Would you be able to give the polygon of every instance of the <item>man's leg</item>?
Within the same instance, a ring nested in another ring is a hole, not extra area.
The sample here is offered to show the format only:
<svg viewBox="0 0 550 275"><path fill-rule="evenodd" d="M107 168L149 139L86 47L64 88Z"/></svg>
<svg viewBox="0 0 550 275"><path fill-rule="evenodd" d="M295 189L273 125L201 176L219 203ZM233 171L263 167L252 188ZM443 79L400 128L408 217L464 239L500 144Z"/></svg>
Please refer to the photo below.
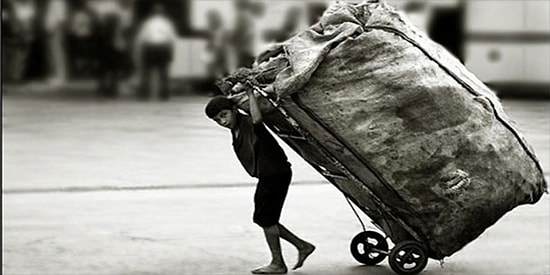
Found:
<svg viewBox="0 0 550 275"><path fill-rule="evenodd" d="M143 64L143 67L141 73L141 81L140 86L138 92L138 98L141 99L147 99L150 95L150 85L151 71L151 67L146 60Z"/></svg>
<svg viewBox="0 0 550 275"><path fill-rule="evenodd" d="M252 271L253 274L282 274L287 272L287 268L284 262L281 249L280 240L279 229L277 225L273 225L275 226L263 227L263 228L267 243L269 247L271 253L272 259L270 264L264 267L259 268Z"/></svg>
<svg viewBox="0 0 550 275"><path fill-rule="evenodd" d="M105 94L103 94L107 97L116 97L118 92L117 93L117 88L116 71L111 68L108 68L105 75ZM112 63L109 65L114 66Z"/></svg>
<svg viewBox="0 0 550 275"><path fill-rule="evenodd" d="M312 254L315 249L314 245L305 241L301 239L281 224L279 224L278 227L279 234L281 238L289 242L293 245L298 249L298 260L293 269L297 269L302 266L307 257Z"/></svg>
<svg viewBox="0 0 550 275"><path fill-rule="evenodd" d="M169 67L172 56L172 46L165 46L160 49L161 58L160 56L159 69L160 87L160 91L159 95L162 100L167 100L171 97L170 86Z"/></svg>
<svg viewBox="0 0 550 275"><path fill-rule="evenodd" d="M159 83L159 95L160 99L165 100L171 99L170 98L169 82L168 71L168 65L170 65L166 62L163 62L163 63L159 65L158 75Z"/></svg>
<svg viewBox="0 0 550 275"><path fill-rule="evenodd" d="M269 265L252 271L255 274L277 274L286 273L287 269L282 254L280 242L281 234L278 222L287 192L291 177L291 172L285 174L268 177L260 177L257 186L254 198L255 207L253 220L257 224L262 227L273 259Z"/></svg>
<svg viewBox="0 0 550 275"><path fill-rule="evenodd" d="M138 98L142 100L148 99L151 94L151 78L153 70L154 64L155 55L154 51L154 47L148 45L144 45L140 57L142 66L141 69L141 80L140 87L138 90Z"/></svg>

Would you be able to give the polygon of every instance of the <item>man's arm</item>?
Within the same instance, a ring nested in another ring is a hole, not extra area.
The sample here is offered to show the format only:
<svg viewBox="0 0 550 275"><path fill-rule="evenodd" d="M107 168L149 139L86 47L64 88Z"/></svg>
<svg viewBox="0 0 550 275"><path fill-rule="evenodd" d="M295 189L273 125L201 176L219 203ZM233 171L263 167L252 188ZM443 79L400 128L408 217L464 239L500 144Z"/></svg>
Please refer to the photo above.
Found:
<svg viewBox="0 0 550 275"><path fill-rule="evenodd" d="M254 90L250 87L248 87L239 82L238 82L232 87L232 91L237 94L229 97L233 100L238 97L239 93L243 90L245 90L247 96L249 101L249 111L252 121L253 124L259 124L263 122L263 119L261 111L255 96L254 95Z"/></svg>
<svg viewBox="0 0 550 275"><path fill-rule="evenodd" d="M252 88L247 88L246 91L249 101L250 114L252 119L252 123L255 124L259 124L263 122L263 118L255 96L254 97L254 92Z"/></svg>

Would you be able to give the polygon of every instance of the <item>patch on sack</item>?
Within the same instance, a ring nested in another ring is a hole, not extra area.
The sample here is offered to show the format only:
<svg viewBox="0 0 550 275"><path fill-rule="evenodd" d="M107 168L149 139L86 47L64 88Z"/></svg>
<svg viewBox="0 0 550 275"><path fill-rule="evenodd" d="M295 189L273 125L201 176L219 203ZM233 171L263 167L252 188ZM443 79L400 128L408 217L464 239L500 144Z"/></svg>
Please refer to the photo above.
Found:
<svg viewBox="0 0 550 275"><path fill-rule="evenodd" d="M440 184L445 193L450 194L456 194L462 189L466 187L470 184L470 179L468 173L459 169L458 169L445 176L440 179Z"/></svg>

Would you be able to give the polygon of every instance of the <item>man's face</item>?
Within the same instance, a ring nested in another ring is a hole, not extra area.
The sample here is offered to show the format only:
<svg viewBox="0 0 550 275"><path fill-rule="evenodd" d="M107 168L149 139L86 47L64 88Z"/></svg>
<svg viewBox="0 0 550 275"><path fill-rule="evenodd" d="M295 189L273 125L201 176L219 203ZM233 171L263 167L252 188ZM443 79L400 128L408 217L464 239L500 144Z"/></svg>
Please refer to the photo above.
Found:
<svg viewBox="0 0 550 275"><path fill-rule="evenodd" d="M212 119L221 126L229 129L233 129L235 127L236 123L236 115L234 111L229 109L225 109L221 111Z"/></svg>

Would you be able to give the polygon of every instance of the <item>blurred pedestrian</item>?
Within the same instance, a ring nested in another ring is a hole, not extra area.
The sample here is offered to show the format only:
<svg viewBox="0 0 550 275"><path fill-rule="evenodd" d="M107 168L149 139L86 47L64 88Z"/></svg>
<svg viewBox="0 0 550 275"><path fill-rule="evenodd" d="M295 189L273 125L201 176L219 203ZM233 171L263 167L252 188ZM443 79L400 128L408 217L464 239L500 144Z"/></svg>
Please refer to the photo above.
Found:
<svg viewBox="0 0 550 275"><path fill-rule="evenodd" d="M101 20L98 40L99 44L98 54L99 52L99 81L97 91L99 96L106 97L114 97L118 96L119 73L121 64L120 62L123 49L118 48L115 40L120 27L120 19L116 14L112 13L104 16Z"/></svg>
<svg viewBox="0 0 550 275"><path fill-rule="evenodd" d="M98 55L98 18L94 11L88 6L86 2L82 1L71 1L71 11L68 17L67 32L66 36L67 42L67 52L69 69L71 78L88 77L96 76L99 56Z"/></svg>
<svg viewBox="0 0 550 275"><path fill-rule="evenodd" d="M32 44L35 38L36 4L34 0L10 0L6 2L7 8L2 7L2 23L7 23L3 29L4 33L2 35L4 40L3 43L5 53L3 59L5 73L3 75L9 81L20 81L24 80L29 56Z"/></svg>
<svg viewBox="0 0 550 275"><path fill-rule="evenodd" d="M158 3L153 6L151 16L144 21L138 32L136 39L136 46L135 50L138 67L141 72L141 83L138 95L139 99L146 99L150 97L151 93L151 79L154 72L158 75L156 83L160 86L159 95L161 99L166 100L170 98L169 81L169 65L173 58L173 54L176 40L178 35L174 24L166 14L166 9Z"/></svg>
<svg viewBox="0 0 550 275"><path fill-rule="evenodd" d="M292 174L291 166L283 150L274 138L267 130L262 121L262 113L251 89L246 89L249 103L250 116L246 116L240 113L232 100L222 96L217 96L211 99L205 109L207 116L223 127L231 131L233 142L233 148L240 162L250 176L258 178L254 199L254 208L253 221L263 229L268 246L270 250L272 259L269 265L252 270L252 274L282 274L288 271L282 255L280 239L286 240L296 247L298 251L298 260L293 269L301 267L308 256L312 254L315 249L314 245L301 239L289 230L279 222L281 213L291 180ZM235 92L240 92L243 86L238 83L234 86Z"/></svg>
<svg viewBox="0 0 550 275"><path fill-rule="evenodd" d="M98 95L105 97L114 97L118 96L120 91L121 81L131 75L133 66L131 59L131 44L132 22L133 17L130 11L133 6L131 1L119 1L108 2L90 2L94 7L100 19L98 41L99 46L98 51L100 64L99 67L99 74Z"/></svg>
<svg viewBox="0 0 550 275"><path fill-rule="evenodd" d="M229 39L229 31L224 27L223 20L219 12L215 10L209 10L207 14L208 30L208 39L206 48L208 55L206 58L209 86L210 92L214 94L217 90L214 85L217 80L222 78L229 73L228 60L230 54Z"/></svg>
<svg viewBox="0 0 550 275"><path fill-rule="evenodd" d="M115 47L119 50L120 54L119 58L120 62L119 69L119 76L123 79L128 80L133 75L135 68L131 54L133 50L133 41L135 33L134 18L134 0L118 0L118 9L117 13L119 18L118 28L115 37Z"/></svg>
<svg viewBox="0 0 550 275"><path fill-rule="evenodd" d="M258 45L259 36L257 33L257 27L256 18L261 16L263 13L263 5L259 2L253 2L249 0L234 0L235 18L235 23L231 38L231 44L233 51L234 58L231 59L230 70L233 72L242 67L246 67L250 68L254 63Z"/></svg>
<svg viewBox="0 0 550 275"><path fill-rule="evenodd" d="M46 10L45 22L44 22L46 31L48 44L47 51L49 70L49 83L55 85L60 85L66 81L67 75L67 64L66 51L64 35L68 12L67 11L68 8L65 0L49 0Z"/></svg>

